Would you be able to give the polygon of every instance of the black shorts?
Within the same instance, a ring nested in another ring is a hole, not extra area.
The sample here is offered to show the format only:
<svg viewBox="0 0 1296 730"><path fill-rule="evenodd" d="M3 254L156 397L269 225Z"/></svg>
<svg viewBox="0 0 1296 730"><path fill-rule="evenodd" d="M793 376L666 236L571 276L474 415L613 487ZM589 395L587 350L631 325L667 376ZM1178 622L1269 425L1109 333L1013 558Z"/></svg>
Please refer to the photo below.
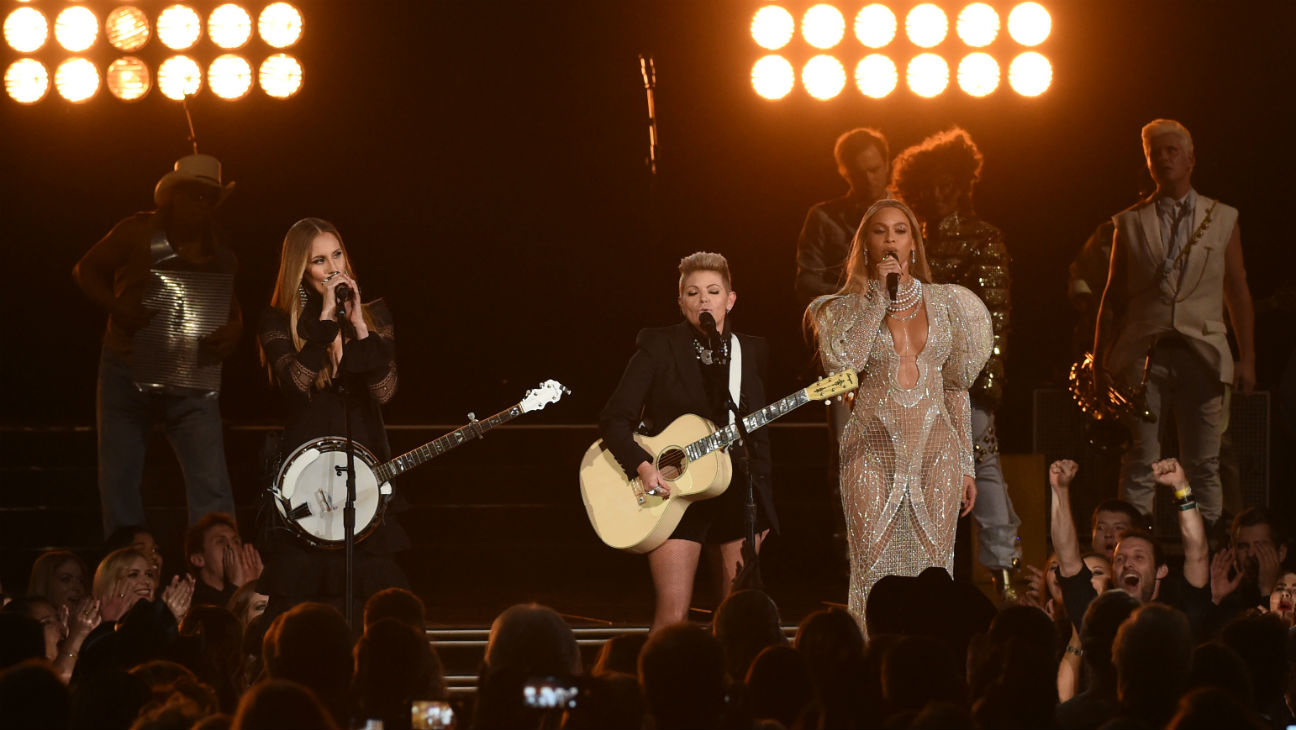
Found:
<svg viewBox="0 0 1296 730"><path fill-rule="evenodd" d="M718 497L691 504L669 539L687 540L704 544L720 544L742 539L746 536L745 513L747 497L747 481L745 473L735 465L735 471L725 492ZM772 527L759 494L753 494L757 507L755 531L757 535Z"/></svg>

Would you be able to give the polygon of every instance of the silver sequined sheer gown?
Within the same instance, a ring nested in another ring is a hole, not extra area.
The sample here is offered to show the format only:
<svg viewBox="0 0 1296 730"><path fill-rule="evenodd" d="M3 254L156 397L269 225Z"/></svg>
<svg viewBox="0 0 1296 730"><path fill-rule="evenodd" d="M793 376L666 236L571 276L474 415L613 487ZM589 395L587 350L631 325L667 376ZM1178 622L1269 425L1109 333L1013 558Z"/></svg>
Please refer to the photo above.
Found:
<svg viewBox="0 0 1296 730"><path fill-rule="evenodd" d="M847 366L858 369L860 382L852 413L840 440L841 496L848 530L851 570L848 608L863 627L867 596L874 583L886 575L915 576L928 567L941 566L952 573L954 543L964 475L974 475L968 390L989 356L992 345L991 321L985 305L968 289L954 285L924 285L929 337L917 358L918 379L913 388L902 388L898 380L899 360L885 318L887 297L874 287L870 292L830 299L817 313L820 354L830 372Z"/></svg>

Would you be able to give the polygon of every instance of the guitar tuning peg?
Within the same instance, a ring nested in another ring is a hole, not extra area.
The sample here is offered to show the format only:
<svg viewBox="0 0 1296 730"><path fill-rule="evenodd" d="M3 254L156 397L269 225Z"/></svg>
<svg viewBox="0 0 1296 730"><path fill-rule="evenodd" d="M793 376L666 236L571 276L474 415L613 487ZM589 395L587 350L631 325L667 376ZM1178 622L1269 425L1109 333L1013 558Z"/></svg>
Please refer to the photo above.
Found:
<svg viewBox="0 0 1296 730"><path fill-rule="evenodd" d="M475 415L475 412L468 412L467 417L469 421L476 421L477 419Z"/></svg>

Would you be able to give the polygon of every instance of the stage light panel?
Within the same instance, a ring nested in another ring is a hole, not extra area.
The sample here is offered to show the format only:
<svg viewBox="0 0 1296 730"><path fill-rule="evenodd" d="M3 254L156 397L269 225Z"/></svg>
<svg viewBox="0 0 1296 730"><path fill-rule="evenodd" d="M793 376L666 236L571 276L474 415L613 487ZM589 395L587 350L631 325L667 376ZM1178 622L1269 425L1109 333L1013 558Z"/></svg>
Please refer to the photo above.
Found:
<svg viewBox="0 0 1296 730"><path fill-rule="evenodd" d="M56 40L66 50L74 53L84 51L94 45L98 35L98 20L93 11L81 4L68 7L61 11L56 18L54 32ZM56 88L58 85L57 80L58 72L56 72ZM96 87L98 77L96 72Z"/></svg>
<svg viewBox="0 0 1296 730"><path fill-rule="evenodd" d="M922 97L929 98L937 96L945 90L949 81L949 68L947 62L940 56L934 53L923 53L913 58L908 65L906 73L907 84L914 93Z"/></svg>
<svg viewBox="0 0 1296 730"><path fill-rule="evenodd" d="M291 97L299 91L303 82L303 73L301 65L295 58L286 54L276 54L267 58L261 65L259 71L259 83L266 94L274 98L285 99Z"/></svg>
<svg viewBox="0 0 1296 730"><path fill-rule="evenodd" d="M202 86L202 70L192 58L182 55L177 55L167 59L158 69L158 88L167 98L178 101L182 100L187 96L196 94Z"/></svg>
<svg viewBox="0 0 1296 730"><path fill-rule="evenodd" d="M778 55L769 55L760 59L753 65L752 74L752 85L757 94L766 99L775 100L785 97L792 89L795 83L796 75L792 66L788 60Z"/></svg>
<svg viewBox="0 0 1296 730"><path fill-rule="evenodd" d="M218 97L228 100L240 99L250 91L253 81L253 71L247 60L235 54L226 54L217 58L211 65L208 72L208 84L211 89Z"/></svg>
<svg viewBox="0 0 1296 730"><path fill-rule="evenodd" d="M958 84L965 92L974 97L983 97L995 91L999 86L1001 75L999 64L993 57L986 53L977 52L968 55L959 63L957 75Z"/></svg>
<svg viewBox="0 0 1296 730"><path fill-rule="evenodd" d="M862 8L856 16L854 27L855 34L860 43L869 48L881 48L889 44L895 37L898 26L895 14L885 5L878 3L873 3Z"/></svg>
<svg viewBox="0 0 1296 730"><path fill-rule="evenodd" d="M855 82L858 89L866 96L873 98L883 98L892 92L898 84L898 71L894 61L884 55L875 53L867 56L858 63L855 70Z"/></svg>
<svg viewBox="0 0 1296 730"><path fill-rule="evenodd" d="M38 50L44 46L49 34L48 22L44 14L32 7L19 7L11 12L4 21L3 32L6 43L14 50L20 53L30 53Z"/></svg>
<svg viewBox="0 0 1296 730"><path fill-rule="evenodd" d="M948 19L944 11L937 5L930 3L924 3L916 6L907 14L905 23L906 33L912 43L922 48L931 48L944 41L948 33Z"/></svg>
<svg viewBox="0 0 1296 730"><path fill-rule="evenodd" d="M24 104L33 104L44 98L48 92L50 86L49 75L44 65L35 59L23 58L14 62L7 68L4 78L6 92L14 101Z"/></svg>
<svg viewBox="0 0 1296 730"><path fill-rule="evenodd" d="M818 100L827 100L835 97L840 94L846 83L846 72L840 61L829 55L819 55L810 59L802 69L802 83L809 95Z"/></svg>
<svg viewBox="0 0 1296 730"><path fill-rule="evenodd" d="M152 84L151 74L148 65L138 58L130 56L115 59L106 70L106 84L110 93L115 97L124 101L134 101L142 98L148 94Z"/></svg>
<svg viewBox="0 0 1296 730"><path fill-rule="evenodd" d="M787 45L795 33L796 23L790 12L779 6L771 5L762 8L754 15L751 26L751 34L753 39L760 47L770 50L777 50Z"/></svg>
<svg viewBox="0 0 1296 730"><path fill-rule="evenodd" d="M65 61L58 66L55 73L55 87L60 96L69 101L75 103L83 102L91 98L98 91L100 79L98 70L92 62L82 57L74 57Z"/></svg>
<svg viewBox="0 0 1296 730"><path fill-rule="evenodd" d="M147 44L151 36L149 21L144 12L133 6L121 6L109 12L105 24L105 30L110 45L119 50L129 52L139 50Z"/></svg>
<svg viewBox="0 0 1296 730"><path fill-rule="evenodd" d="M230 3L217 7L210 15L208 19L208 34L214 44L223 49L231 50L243 47L250 40L252 33L252 18L245 9L238 5Z"/></svg>
<svg viewBox="0 0 1296 730"><path fill-rule="evenodd" d="M174 50L185 50L194 46L202 35L201 18L192 8L184 5L172 5L162 11L157 20L157 32L159 40L168 48Z"/></svg>
<svg viewBox="0 0 1296 730"><path fill-rule="evenodd" d="M1009 70L1009 84L1019 94L1030 97L1038 96L1048 89L1052 80L1052 70L1050 62L1040 53L1031 51L1020 54L1011 62Z"/></svg>
<svg viewBox="0 0 1296 730"><path fill-rule="evenodd" d="M263 9L258 18L258 32L264 42L275 48L286 48L296 43L301 38L303 27L303 21L300 12L291 4L284 2L275 2Z"/></svg>
<svg viewBox="0 0 1296 730"><path fill-rule="evenodd" d="M1000 28L1000 19L998 14L990 5L980 2L967 5L959 14L957 20L957 33L959 37L967 46L980 48L987 46L995 40Z"/></svg>
<svg viewBox="0 0 1296 730"><path fill-rule="evenodd" d="M826 4L818 4L808 9L802 18L802 35L808 44L819 49L829 49L841 42L845 31L845 20L841 13L836 7Z"/></svg>
<svg viewBox="0 0 1296 730"><path fill-rule="evenodd" d="M1018 43L1025 46L1035 46L1045 41L1051 32L1051 16L1043 6L1036 2L1028 2L1017 5L1009 14L1008 23L1009 35Z"/></svg>

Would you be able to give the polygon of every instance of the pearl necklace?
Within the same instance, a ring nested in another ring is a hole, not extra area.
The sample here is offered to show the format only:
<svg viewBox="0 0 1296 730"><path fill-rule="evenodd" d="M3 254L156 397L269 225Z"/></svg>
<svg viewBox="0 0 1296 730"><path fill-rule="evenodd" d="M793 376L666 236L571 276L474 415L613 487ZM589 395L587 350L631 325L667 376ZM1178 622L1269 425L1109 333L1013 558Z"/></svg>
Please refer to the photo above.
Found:
<svg viewBox="0 0 1296 730"><path fill-rule="evenodd" d="M898 290L895 300L888 301L887 305L888 313L894 314L905 311L913 307L921 300L922 294L922 281L915 279L911 279L909 287Z"/></svg>

